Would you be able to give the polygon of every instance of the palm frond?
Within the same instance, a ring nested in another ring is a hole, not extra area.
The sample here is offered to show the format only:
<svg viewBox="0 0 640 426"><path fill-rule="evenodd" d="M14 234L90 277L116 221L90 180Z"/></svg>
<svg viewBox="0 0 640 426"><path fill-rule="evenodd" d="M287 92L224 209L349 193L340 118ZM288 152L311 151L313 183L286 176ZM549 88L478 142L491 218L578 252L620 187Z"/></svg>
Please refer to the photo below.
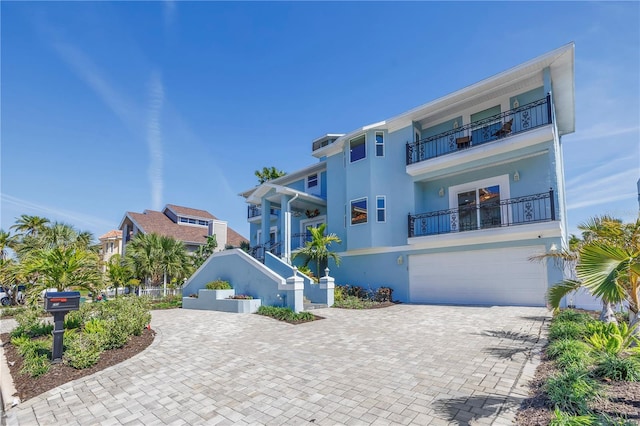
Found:
<svg viewBox="0 0 640 426"><path fill-rule="evenodd" d="M579 289L582 285L581 281L571 280L565 280L549 288L547 295L547 299L551 307L557 310L560 306L561 301L566 295Z"/></svg>

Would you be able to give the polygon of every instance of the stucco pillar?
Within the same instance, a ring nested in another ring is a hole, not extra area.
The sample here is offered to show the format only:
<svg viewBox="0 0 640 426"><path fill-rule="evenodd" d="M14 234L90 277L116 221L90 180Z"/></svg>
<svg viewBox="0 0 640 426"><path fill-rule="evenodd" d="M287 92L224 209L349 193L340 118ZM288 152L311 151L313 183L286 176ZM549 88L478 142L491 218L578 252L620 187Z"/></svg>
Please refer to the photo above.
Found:
<svg viewBox="0 0 640 426"><path fill-rule="evenodd" d="M265 198L262 198L261 203L262 208L261 215L261 227L262 237L258 244L266 246L269 241L270 233L270 218L271 204L269 200Z"/></svg>
<svg viewBox="0 0 640 426"><path fill-rule="evenodd" d="M322 291L322 295L325 299L321 302L324 303L329 307L333 306L334 302L334 291L335 285L334 278L329 276L329 268L325 268L325 276L321 277L319 281L319 286Z"/></svg>
<svg viewBox="0 0 640 426"><path fill-rule="evenodd" d="M303 297L304 287L304 282L303 278L297 275L297 268L293 267L293 276L287 278L286 283L286 305L295 312L299 312L303 311L304 307L304 301Z"/></svg>
<svg viewBox="0 0 640 426"><path fill-rule="evenodd" d="M281 195L281 216L280 227L282 239L283 255L284 260L288 263L290 263L291 244L291 220L290 207L288 202L290 197L286 195Z"/></svg>

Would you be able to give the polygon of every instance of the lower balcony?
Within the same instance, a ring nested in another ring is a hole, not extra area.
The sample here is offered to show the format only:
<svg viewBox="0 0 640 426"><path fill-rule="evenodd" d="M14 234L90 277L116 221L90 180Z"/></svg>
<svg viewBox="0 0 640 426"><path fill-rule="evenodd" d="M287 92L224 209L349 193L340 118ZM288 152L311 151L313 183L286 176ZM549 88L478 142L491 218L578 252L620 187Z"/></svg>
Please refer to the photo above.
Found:
<svg viewBox="0 0 640 426"><path fill-rule="evenodd" d="M486 202L480 201L479 205L467 205L462 207L417 214L408 216L408 238L470 231L485 229L513 226L552 221L556 221L554 194L552 189L547 192L508 199Z"/></svg>

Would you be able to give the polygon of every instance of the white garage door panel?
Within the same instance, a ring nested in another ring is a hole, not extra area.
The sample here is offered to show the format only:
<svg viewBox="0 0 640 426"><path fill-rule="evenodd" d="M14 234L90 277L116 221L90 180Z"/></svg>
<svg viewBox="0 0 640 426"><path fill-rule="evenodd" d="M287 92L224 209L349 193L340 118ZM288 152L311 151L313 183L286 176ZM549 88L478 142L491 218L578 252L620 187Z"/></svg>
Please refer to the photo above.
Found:
<svg viewBox="0 0 640 426"><path fill-rule="evenodd" d="M544 246L533 246L502 249L416 255L409 256L410 291L410 302L415 303L476 304L485 305L528 305L541 306L545 304L546 279L547 275L544 263L527 261L530 256L544 252Z"/></svg>

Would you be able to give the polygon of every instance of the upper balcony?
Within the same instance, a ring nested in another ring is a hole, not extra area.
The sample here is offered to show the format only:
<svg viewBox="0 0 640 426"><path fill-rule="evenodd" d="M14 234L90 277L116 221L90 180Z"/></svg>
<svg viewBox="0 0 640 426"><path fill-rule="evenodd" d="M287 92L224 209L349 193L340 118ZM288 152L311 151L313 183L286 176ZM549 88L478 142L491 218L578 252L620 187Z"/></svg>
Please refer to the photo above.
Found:
<svg viewBox="0 0 640 426"><path fill-rule="evenodd" d="M248 206L247 217L249 222L260 221L262 214L262 210L261 206L257 205L250 204ZM280 209L270 208L270 219L274 219L279 217Z"/></svg>
<svg viewBox="0 0 640 426"><path fill-rule="evenodd" d="M552 123L552 109L551 96L547 95L546 97L522 106L443 132L418 141L407 143L406 148L406 162L409 172L409 166L425 161L471 149L478 146L497 143L507 138L537 129Z"/></svg>

